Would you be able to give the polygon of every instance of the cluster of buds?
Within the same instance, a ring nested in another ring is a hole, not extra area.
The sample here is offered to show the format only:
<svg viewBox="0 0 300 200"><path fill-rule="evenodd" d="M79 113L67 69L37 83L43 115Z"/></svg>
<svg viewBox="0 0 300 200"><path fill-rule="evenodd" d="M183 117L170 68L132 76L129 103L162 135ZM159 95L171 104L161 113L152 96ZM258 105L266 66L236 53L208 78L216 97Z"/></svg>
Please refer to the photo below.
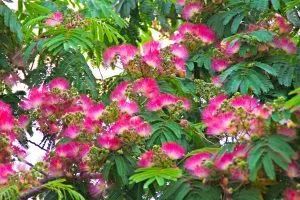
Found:
<svg viewBox="0 0 300 200"><path fill-rule="evenodd" d="M233 180L238 181L244 181L248 180L248 173L246 161L248 154L246 149L247 145L239 144L234 148L233 152L227 152L221 155L217 152L201 152L193 155L186 159L184 164L184 168L192 175L198 178L206 181L210 178L214 179L217 175L220 177L227 176Z"/></svg>
<svg viewBox="0 0 300 200"><path fill-rule="evenodd" d="M177 167L175 161L181 158L185 155L185 149L180 145L174 142L166 142L159 146L155 146L150 150L146 152L141 155L138 162L138 166L141 168L156 167L168 168L173 167Z"/></svg>
<svg viewBox="0 0 300 200"><path fill-rule="evenodd" d="M272 113L272 108L273 107L261 104L254 98L246 95L242 96L237 95L232 97L233 98L228 99L226 95L222 94L212 98L208 105L202 113L202 117L203 121L207 127L207 134L216 136L225 137L230 136L235 138L238 140L251 139L252 135L260 136L266 133L266 128L265 121Z"/></svg>
<svg viewBox="0 0 300 200"><path fill-rule="evenodd" d="M113 68L117 66L122 67L129 72L139 77L140 76L154 77L162 75L167 75L167 76L179 74L180 75L185 75L185 62L188 57L188 53L187 49L183 46L179 44L173 44L163 48L161 42L151 41L142 45L141 51L133 45L126 44L115 46L109 48L105 51L103 56L104 64Z"/></svg>

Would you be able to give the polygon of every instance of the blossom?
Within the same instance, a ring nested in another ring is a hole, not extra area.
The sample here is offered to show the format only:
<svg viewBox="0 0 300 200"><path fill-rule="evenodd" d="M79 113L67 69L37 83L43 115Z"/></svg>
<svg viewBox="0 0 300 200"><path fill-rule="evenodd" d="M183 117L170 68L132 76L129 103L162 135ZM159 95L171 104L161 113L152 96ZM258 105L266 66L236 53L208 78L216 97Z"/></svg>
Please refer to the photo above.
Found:
<svg viewBox="0 0 300 200"><path fill-rule="evenodd" d="M137 126L136 130L137 134L143 137L147 137L151 135L152 131L152 127L147 123L144 123L142 124L138 126Z"/></svg>
<svg viewBox="0 0 300 200"><path fill-rule="evenodd" d="M248 174L246 170L242 170L237 168L231 168L230 170L230 174L233 179L235 180L246 181L248 178Z"/></svg>
<svg viewBox="0 0 300 200"><path fill-rule="evenodd" d="M210 170L208 168L201 166L196 166L195 169L191 170L190 173L194 176L198 177L199 178L205 178L209 176Z"/></svg>
<svg viewBox="0 0 300 200"><path fill-rule="evenodd" d="M27 115L23 114L19 116L18 121L18 125L23 128L26 128L29 123L29 119Z"/></svg>
<svg viewBox="0 0 300 200"><path fill-rule="evenodd" d="M196 169L197 166L203 166L205 162L205 161L209 160L212 156L212 154L207 152L203 152L196 154L192 156L187 159L186 160L184 164L184 168L188 170L192 170Z"/></svg>
<svg viewBox="0 0 300 200"><path fill-rule="evenodd" d="M223 84L221 80L220 76L213 76L211 79L212 83L217 87L221 87Z"/></svg>
<svg viewBox="0 0 300 200"><path fill-rule="evenodd" d="M64 174L65 170L65 166L63 161L62 158L55 156L56 157L52 157L49 164L49 171L50 175L55 176L62 176Z"/></svg>
<svg viewBox="0 0 300 200"><path fill-rule="evenodd" d="M212 68L213 70L218 72L222 71L227 68L228 68L229 64L227 60L225 59L216 58L212 58Z"/></svg>
<svg viewBox="0 0 300 200"><path fill-rule="evenodd" d="M68 80L67 80L64 78L56 78L54 79L49 82L49 86L50 90L53 90L54 88L59 89L63 91L70 89L69 88L69 84Z"/></svg>
<svg viewBox="0 0 300 200"><path fill-rule="evenodd" d="M62 23L63 19L63 14L60 12L54 12L51 17L45 20L45 23L49 26L56 26Z"/></svg>
<svg viewBox="0 0 300 200"><path fill-rule="evenodd" d="M9 131L13 129L14 125L14 119L12 115L9 114L11 113L0 111L0 131Z"/></svg>
<svg viewBox="0 0 300 200"><path fill-rule="evenodd" d="M284 51L289 54L296 54L297 52L297 46L288 38L280 38L276 37L278 38L274 38L273 43L272 41L271 46L273 46L273 47L282 49Z"/></svg>
<svg viewBox="0 0 300 200"><path fill-rule="evenodd" d="M119 101L118 104L119 107L121 112L125 112L129 114L130 115L134 114L135 113L139 112L139 107L137 103L135 101L122 99L122 100Z"/></svg>
<svg viewBox="0 0 300 200"><path fill-rule="evenodd" d="M189 56L189 53L187 49L182 45L175 43L176 44L172 44L170 48L171 53L177 57L185 61Z"/></svg>
<svg viewBox="0 0 300 200"><path fill-rule="evenodd" d="M293 139L295 139L297 135L296 129L294 128L289 128L285 126L278 126L277 129L277 133L283 135L287 136Z"/></svg>
<svg viewBox="0 0 300 200"><path fill-rule="evenodd" d="M199 2L193 2L191 3L190 3L184 6L183 10L182 11L182 17L186 20L187 20L191 19L194 15L200 13L202 11L203 7L201 3Z"/></svg>
<svg viewBox="0 0 300 200"><path fill-rule="evenodd" d="M169 157L174 160L182 158L185 154L185 149L180 145L174 142L166 142L162 144L162 151Z"/></svg>
<svg viewBox="0 0 300 200"><path fill-rule="evenodd" d="M97 103L99 104L95 104L88 109L87 113L87 117L91 118L92 120L96 120L100 119L100 116L101 118L103 112L105 109L105 105L101 103Z"/></svg>
<svg viewBox="0 0 300 200"><path fill-rule="evenodd" d="M117 58L121 58L120 59L125 68L127 66L130 61L134 59L138 52L138 49L134 46L130 44L123 44L121 45L113 46L106 49L103 55L103 59L104 63L106 66L110 66L112 64L117 61Z"/></svg>
<svg viewBox="0 0 300 200"><path fill-rule="evenodd" d="M145 97L150 98L154 97L159 94L159 87L154 79L148 78L143 78L134 82L133 87L133 91L136 93L140 93L145 96Z"/></svg>
<svg viewBox="0 0 300 200"><path fill-rule="evenodd" d="M67 127L64 131L64 136L68 138L75 139L80 133L80 127L77 125L71 125Z"/></svg>
<svg viewBox="0 0 300 200"><path fill-rule="evenodd" d="M221 47L220 47L222 52L227 56L231 56L239 52L240 46L241 46L240 42L236 41L232 42L234 41L229 41L227 42L223 42L221 43Z"/></svg>
<svg viewBox="0 0 300 200"><path fill-rule="evenodd" d="M122 143L120 139L112 135L108 134L104 134L99 137L97 141L99 145L103 147L104 148L112 150L117 150L121 147L121 143Z"/></svg>
<svg viewBox="0 0 300 200"><path fill-rule="evenodd" d="M284 192L283 194L284 200L299 200L300 196L300 195L296 190L291 188L287 188Z"/></svg>
<svg viewBox="0 0 300 200"><path fill-rule="evenodd" d="M250 96L246 95L242 95L244 96L238 96L232 99L231 104L234 108L242 108L248 112L251 113L259 106L258 101L254 98Z"/></svg>
<svg viewBox="0 0 300 200"><path fill-rule="evenodd" d="M298 164L295 162L291 162L288 167L288 170L286 172L288 177L293 178L299 177L300 173Z"/></svg>
<svg viewBox="0 0 300 200"><path fill-rule="evenodd" d="M224 170L228 169L229 165L231 165L233 162L233 155L230 153L224 153L224 154L216 159L215 159L214 163L215 167L219 170Z"/></svg>
<svg viewBox="0 0 300 200"><path fill-rule="evenodd" d="M279 32L282 33L289 33L293 28L288 22L285 18L278 14L275 14L275 23L278 28L279 28Z"/></svg>
<svg viewBox="0 0 300 200"><path fill-rule="evenodd" d="M112 101L116 101L126 98L126 91L128 87L130 84L130 82L128 81L123 81L125 82L121 82L112 92L110 96L110 100Z"/></svg>
<svg viewBox="0 0 300 200"><path fill-rule="evenodd" d="M156 54L154 53L159 52L159 50L161 47L161 46L160 42L155 41L151 41L149 42L148 42L144 44L143 43L142 49L143 55L147 55Z"/></svg>
<svg viewBox="0 0 300 200"><path fill-rule="evenodd" d="M154 152L155 151L151 150L149 151L148 151L142 154L139 159L138 164L138 166L142 168L146 168L150 167L154 165L154 160L153 162L154 156Z"/></svg>
<svg viewBox="0 0 300 200"><path fill-rule="evenodd" d="M91 196L95 198L99 197L104 194L104 192L106 188L106 183L102 177L100 176L95 179L91 179L88 185L88 189L90 194L91 194Z"/></svg>
<svg viewBox="0 0 300 200"><path fill-rule="evenodd" d="M185 4L185 0L176 0L176 3L182 6Z"/></svg>
<svg viewBox="0 0 300 200"><path fill-rule="evenodd" d="M156 51L157 52L150 53L143 56L142 59L146 64L155 69L158 69L159 71L162 62L162 58L161 57L160 52Z"/></svg>

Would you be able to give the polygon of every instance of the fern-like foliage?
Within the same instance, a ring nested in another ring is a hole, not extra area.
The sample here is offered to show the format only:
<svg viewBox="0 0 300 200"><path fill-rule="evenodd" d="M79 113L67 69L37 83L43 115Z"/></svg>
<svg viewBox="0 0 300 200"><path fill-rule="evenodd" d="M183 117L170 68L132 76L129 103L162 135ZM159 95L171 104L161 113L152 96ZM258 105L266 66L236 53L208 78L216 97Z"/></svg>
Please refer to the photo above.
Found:
<svg viewBox="0 0 300 200"><path fill-rule="evenodd" d="M17 187L18 186L13 185L9 185L9 186L1 188L0 189L0 200L17 200L19 195L19 191Z"/></svg>
<svg viewBox="0 0 300 200"><path fill-rule="evenodd" d="M17 38L20 43L23 41L23 34L21 25L17 17L14 12L7 7L3 2L1 3L0 1L0 16L3 17L4 22L5 26L9 28L11 32L15 33Z"/></svg>
<svg viewBox="0 0 300 200"><path fill-rule="evenodd" d="M43 185L46 188L56 193L58 197L58 200L85 200L85 199L81 194L74 190L74 187L68 184L65 184L66 180L64 179L60 179L52 181L51 181Z"/></svg>

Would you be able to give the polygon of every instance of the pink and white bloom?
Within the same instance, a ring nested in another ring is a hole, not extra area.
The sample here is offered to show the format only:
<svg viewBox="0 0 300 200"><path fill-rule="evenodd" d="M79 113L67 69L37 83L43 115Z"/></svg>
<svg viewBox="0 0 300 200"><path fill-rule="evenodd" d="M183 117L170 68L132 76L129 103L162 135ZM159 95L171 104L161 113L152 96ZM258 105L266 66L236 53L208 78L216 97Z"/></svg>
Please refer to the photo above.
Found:
<svg viewBox="0 0 300 200"><path fill-rule="evenodd" d="M174 160L182 158L185 154L185 149L180 145L174 142L166 142L162 144L162 151L169 157Z"/></svg>
<svg viewBox="0 0 300 200"><path fill-rule="evenodd" d="M80 133L80 127L77 125L69 125L64 131L64 136L71 139L75 139Z"/></svg>
<svg viewBox="0 0 300 200"><path fill-rule="evenodd" d="M220 76L216 75L217 76L213 76L211 79L212 83L217 87L221 87L223 84L221 80Z"/></svg>
<svg viewBox="0 0 300 200"><path fill-rule="evenodd" d="M97 103L99 104L95 104L88 109L87 113L87 117L88 117L93 120L99 120L101 118L102 114L105 109L105 105L101 103Z"/></svg>
<svg viewBox="0 0 300 200"><path fill-rule="evenodd" d="M181 59L185 61L189 56L189 53L187 49L182 45L176 43L171 45L171 49L170 49L172 54Z"/></svg>
<svg viewBox="0 0 300 200"><path fill-rule="evenodd" d="M276 48L282 49L284 51L289 54L296 54L297 52L297 46L288 38L280 38L276 37L278 38L274 38L273 43L272 41L271 46L275 47Z"/></svg>
<svg viewBox="0 0 300 200"><path fill-rule="evenodd" d="M142 124L137 127L136 126L136 130L137 134L143 137L147 137L151 135L152 131L152 126L151 128L150 124L146 123L144 123Z"/></svg>
<svg viewBox="0 0 300 200"><path fill-rule="evenodd" d="M0 185L2 184L6 184L9 178L9 176L13 175L15 173L13 169L12 164L0 164Z"/></svg>
<svg viewBox="0 0 300 200"><path fill-rule="evenodd" d="M45 23L49 26L56 26L62 23L63 19L63 14L60 12L54 12L51 17L45 20Z"/></svg>
<svg viewBox="0 0 300 200"><path fill-rule="evenodd" d="M219 170L227 170L229 166L233 163L233 155L230 153L224 153L223 155L215 159L214 163L215 167Z"/></svg>
<svg viewBox="0 0 300 200"><path fill-rule="evenodd" d="M148 78L143 78L134 82L133 86L133 90L135 93L139 93L148 98L152 98L159 94L159 87L154 79Z"/></svg>
<svg viewBox="0 0 300 200"><path fill-rule="evenodd" d="M104 148L111 150L117 150L121 147L122 141L118 138L114 136L109 134L104 134L106 135L101 135L98 139L98 144Z"/></svg>
<svg viewBox="0 0 300 200"><path fill-rule="evenodd" d="M139 107L137 103L135 101L122 99L118 102L118 106L121 112L124 112L130 115L132 115L139 112Z"/></svg>
<svg viewBox="0 0 300 200"><path fill-rule="evenodd" d="M291 188L287 188L284 192L283 194L284 200L299 200L300 198L300 193L298 192L297 191L297 190Z"/></svg>
<svg viewBox="0 0 300 200"><path fill-rule="evenodd" d="M204 166L205 162L209 160L210 158L211 160L212 154L207 152L206 152L203 152L196 154L192 156L187 159L186 160L184 164L184 168L191 171L196 169L197 166Z"/></svg>
<svg viewBox="0 0 300 200"><path fill-rule="evenodd" d="M203 9L203 5L199 2L194 2L190 3L184 6L183 10L182 11L182 17L186 20L188 20L192 18L195 14L200 14Z"/></svg>
<svg viewBox="0 0 300 200"><path fill-rule="evenodd" d="M239 107L244 109L245 110L250 113L254 112L255 110L259 105L258 101L254 98L250 96L246 95L242 95L244 96L238 96L233 99L232 98L231 105L235 108L239 108Z"/></svg>
<svg viewBox="0 0 300 200"><path fill-rule="evenodd" d="M222 42L220 46L222 52L227 56L231 56L239 52L240 46L241 46L240 42L236 41L235 42L231 41L227 41L229 42Z"/></svg>
<svg viewBox="0 0 300 200"><path fill-rule="evenodd" d="M121 82L112 92L110 96L110 100L113 101L117 101L123 99L127 98L126 97L126 93L127 89L130 84L130 82L128 81L123 81L125 82Z"/></svg>
<svg viewBox="0 0 300 200"><path fill-rule="evenodd" d="M154 151L152 150L150 150L146 152L140 156L138 163L138 167L142 168L146 168L151 167L154 165Z"/></svg>
<svg viewBox="0 0 300 200"><path fill-rule="evenodd" d="M50 90L57 89L61 90L62 91L68 90L69 88L69 83L67 79L63 78L56 78L54 79L49 82L49 86Z"/></svg>
<svg viewBox="0 0 300 200"><path fill-rule="evenodd" d="M212 58L212 69L215 71L220 72L228 68L229 66L229 62L225 59L216 58Z"/></svg>
<svg viewBox="0 0 300 200"><path fill-rule="evenodd" d="M97 179L91 179L88 185L88 189L90 194L92 194L90 195L95 198L99 197L98 198L104 195L105 190L107 186L105 181L104 180L100 175Z"/></svg>
<svg viewBox="0 0 300 200"><path fill-rule="evenodd" d="M282 33L289 33L293 28L284 17L283 17L279 14L275 14L275 23L278 28L279 28L279 32Z"/></svg>

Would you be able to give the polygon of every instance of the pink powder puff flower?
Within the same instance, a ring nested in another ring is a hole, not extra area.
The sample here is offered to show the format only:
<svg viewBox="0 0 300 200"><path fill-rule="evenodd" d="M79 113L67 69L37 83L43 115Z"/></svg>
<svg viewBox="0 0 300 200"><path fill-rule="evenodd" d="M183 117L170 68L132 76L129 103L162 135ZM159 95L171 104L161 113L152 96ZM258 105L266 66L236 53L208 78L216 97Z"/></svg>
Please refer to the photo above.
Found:
<svg viewBox="0 0 300 200"><path fill-rule="evenodd" d="M0 164L0 185L2 184L6 184L9 178L9 176L13 175L15 173L13 169L12 164Z"/></svg>
<svg viewBox="0 0 300 200"><path fill-rule="evenodd" d="M103 61L106 66L110 66L114 60L117 55L118 55L119 51L119 46L113 46L108 48L104 51L103 56Z"/></svg>
<svg viewBox="0 0 300 200"><path fill-rule="evenodd" d="M289 33L293 28L288 22L288 21L279 14L276 13L275 16L275 23L279 29L279 32L282 33Z"/></svg>
<svg viewBox="0 0 300 200"><path fill-rule="evenodd" d="M17 83L19 81L21 81L21 79L18 74L17 72L12 72L8 74L3 77L4 84L5 84L10 87L11 87Z"/></svg>
<svg viewBox="0 0 300 200"><path fill-rule="evenodd" d="M123 81L125 82L121 82L112 92L110 96L110 100L112 101L116 101L126 98L126 91L128 87L130 84L130 82L128 81Z"/></svg>
<svg viewBox="0 0 300 200"><path fill-rule="evenodd" d="M174 43L176 44L172 44L171 47L171 53L177 57L185 61L189 56L189 53L187 49L182 45L178 44Z"/></svg>
<svg viewBox="0 0 300 200"><path fill-rule="evenodd" d="M201 13L201 12L203 9L203 7L201 3L199 2L194 2L190 3L184 6L184 7L182 11L182 16L185 20L189 20L190 19L196 14Z"/></svg>
<svg viewBox="0 0 300 200"><path fill-rule="evenodd" d="M300 199L300 195L297 191L297 190L291 188L287 188L284 192L283 194L284 200L298 200Z"/></svg>
<svg viewBox="0 0 300 200"><path fill-rule="evenodd" d="M221 87L223 84L221 80L220 76L216 75L218 76L213 76L211 79L212 83L217 87Z"/></svg>
<svg viewBox="0 0 300 200"><path fill-rule="evenodd" d="M105 109L105 105L101 103L97 103L99 104L95 104L89 108L87 113L87 117L91 118L93 120L97 120L101 118L102 114Z"/></svg>
<svg viewBox="0 0 300 200"><path fill-rule="evenodd" d="M149 42L148 42L144 44L143 43L142 49L143 55L155 54L160 51L161 46L160 42L155 41L151 41Z"/></svg>
<svg viewBox="0 0 300 200"><path fill-rule="evenodd" d="M184 168L191 171L196 169L197 166L203 166L205 162L211 158L212 156L212 154L207 152L203 152L196 154L192 156L187 159L186 160L184 164Z"/></svg>
<svg viewBox="0 0 300 200"><path fill-rule="evenodd" d="M280 38L276 37L278 38L274 38L273 42L270 45L276 48L279 48L286 52L286 53L291 54L296 54L297 52L297 46L288 38Z"/></svg>
<svg viewBox="0 0 300 200"><path fill-rule="evenodd" d="M123 65L127 66L129 62L134 59L135 56L137 55L138 51L137 47L134 46L130 44L123 44L118 47L118 52L120 56L121 62L122 60Z"/></svg>
<svg viewBox="0 0 300 200"><path fill-rule="evenodd" d="M135 101L122 99L118 103L118 107L119 107L121 112L125 112L129 114L130 115L132 115L139 112L139 107L137 103Z"/></svg>
<svg viewBox="0 0 300 200"><path fill-rule="evenodd" d="M212 69L215 71L220 72L226 69L227 67L228 69L229 64L227 60L226 59L212 58Z"/></svg>
<svg viewBox="0 0 300 200"><path fill-rule="evenodd" d="M118 138L112 135L106 134L105 135L101 135L98 139L97 141L100 146L107 149L112 150L117 150L121 147L122 141Z"/></svg>
<svg viewBox="0 0 300 200"><path fill-rule="evenodd" d="M189 23L185 23L181 24L178 28L179 33L180 33L184 35L188 33L190 34L194 34L195 30L195 24Z"/></svg>
<svg viewBox="0 0 300 200"><path fill-rule="evenodd" d="M185 154L185 149L180 145L174 142L166 142L162 144L162 150L167 156L173 160L179 159L183 157Z"/></svg>
<svg viewBox="0 0 300 200"><path fill-rule="evenodd" d="M9 105L4 102L0 100L0 112L4 112L8 114L9 116L10 114L11 116L12 110L10 106L11 105Z"/></svg>
<svg viewBox="0 0 300 200"><path fill-rule="evenodd" d="M227 56L231 56L239 52L240 46L241 46L240 42L236 41L235 42L231 41L227 41L229 42L222 42L221 45L221 51Z"/></svg>
<svg viewBox="0 0 300 200"><path fill-rule="evenodd" d="M139 116L132 116L134 117L129 116L127 120L127 117L124 116L124 120L123 118L122 120L128 121L129 118L129 121L130 125L136 127L144 123L144 120Z"/></svg>
<svg viewBox="0 0 300 200"><path fill-rule="evenodd" d="M45 23L49 26L56 26L62 23L63 19L63 14L60 12L56 12L54 13L53 13L51 17L45 20Z"/></svg>
<svg viewBox="0 0 300 200"><path fill-rule="evenodd" d="M49 172L51 176L60 176L64 175L64 169L65 171L64 167L65 169L64 163L62 159L58 157L52 157L49 164Z"/></svg>
<svg viewBox="0 0 300 200"><path fill-rule="evenodd" d="M88 190L92 197L97 198L98 196L98 198L104 195L104 194L106 187L106 183L102 177L100 176L96 179L91 179L88 185Z"/></svg>
<svg viewBox="0 0 300 200"><path fill-rule="evenodd" d="M146 64L155 69L160 70L161 66L161 62L162 62L160 54L160 52L156 51L157 52L150 53L143 56L142 59Z"/></svg>
<svg viewBox="0 0 300 200"><path fill-rule="evenodd" d="M78 100L78 104L80 104L80 106L84 109L82 110L86 111L93 105L93 101L86 95L81 95Z"/></svg>
<svg viewBox="0 0 300 200"><path fill-rule="evenodd" d="M215 167L219 170L227 170L229 166L233 163L233 155L230 153L224 153L223 155L215 159L214 163Z"/></svg>
<svg viewBox="0 0 300 200"><path fill-rule="evenodd" d="M89 132L90 133L94 133L101 128L101 123L100 121L92 120L91 118L87 117L84 120L83 125L85 130Z"/></svg>
<svg viewBox="0 0 300 200"><path fill-rule="evenodd" d="M183 102L182 107L187 111L191 109L192 105L190 101L186 98L180 98L177 100L179 100Z"/></svg>
<svg viewBox="0 0 300 200"><path fill-rule="evenodd" d="M232 153L232 154L234 158L234 159L239 158L246 158L248 156L248 152L246 151L247 145L243 144L239 144L237 145L236 145Z"/></svg>
<svg viewBox="0 0 300 200"><path fill-rule="evenodd" d="M53 90L54 88L59 89L63 91L64 91L69 89L69 83L67 79L63 78L56 78L54 79L49 82L49 86L50 90Z"/></svg>
<svg viewBox="0 0 300 200"><path fill-rule="evenodd" d="M234 180L245 181L248 179L248 175L247 171L236 168L231 168L230 170L230 174L231 176Z"/></svg>
<svg viewBox="0 0 300 200"><path fill-rule="evenodd" d="M25 129L29 123L29 119L27 115L23 114L21 115L20 115L18 119L18 123L20 127Z"/></svg>
<svg viewBox="0 0 300 200"><path fill-rule="evenodd" d="M185 73L186 71L186 65L184 60L180 58L176 57L174 59L173 57L173 62L175 66L176 70L177 68L178 73L182 72Z"/></svg>
<svg viewBox="0 0 300 200"><path fill-rule="evenodd" d="M150 98L154 97L159 94L159 87L154 79L148 78L143 78L138 80L133 84L133 88L134 92L139 93L140 93L145 96L145 97Z"/></svg>
<svg viewBox="0 0 300 200"><path fill-rule="evenodd" d="M213 43L216 39L216 36L214 32L207 26L203 24L197 24L194 29L194 31L193 31L195 36L201 39L203 43L208 44L208 45Z"/></svg>
<svg viewBox="0 0 300 200"><path fill-rule="evenodd" d="M64 131L64 136L71 139L75 139L80 133L80 127L76 125L69 125Z"/></svg>
<svg viewBox="0 0 300 200"><path fill-rule="evenodd" d="M171 40L178 43L182 42L184 39L184 34L179 32L175 32L171 37Z"/></svg>
<svg viewBox="0 0 300 200"><path fill-rule="evenodd" d="M13 129L14 125L14 120L13 116L6 112L0 111L0 131L9 131Z"/></svg>
<svg viewBox="0 0 300 200"><path fill-rule="evenodd" d="M136 128L136 131L139 136L146 137L150 136L152 132L152 128L148 123L144 123L140 125Z"/></svg>
<svg viewBox="0 0 300 200"><path fill-rule="evenodd" d="M162 109L163 105L161 100L158 98L153 98L149 100L146 105L147 110L152 111L157 111L161 109Z"/></svg>
<svg viewBox="0 0 300 200"><path fill-rule="evenodd" d="M146 168L151 167L154 165L154 151L152 150L150 150L146 152L141 155L138 162L138 167L142 168Z"/></svg>
<svg viewBox="0 0 300 200"><path fill-rule="evenodd" d="M232 98L231 104L234 108L238 108L240 107L247 111L247 112L252 113L259 105L258 100L250 96L246 95L242 95L244 96L238 96L233 99Z"/></svg>
<svg viewBox="0 0 300 200"><path fill-rule="evenodd" d="M298 164L295 162L291 162L288 167L288 170L286 172L288 177L290 178L294 178L299 177L300 173Z"/></svg>
<svg viewBox="0 0 300 200"><path fill-rule="evenodd" d="M297 132L295 128L289 128L285 126L278 126L277 129L277 133L283 135L284 135L292 139L295 139L297 136Z"/></svg>
<svg viewBox="0 0 300 200"><path fill-rule="evenodd" d="M176 0L176 3L182 6L185 4L185 0Z"/></svg>
<svg viewBox="0 0 300 200"><path fill-rule="evenodd" d="M211 171L207 168L199 165L195 167L195 169L189 171L192 175L197 177L201 179L204 178L208 177L210 172Z"/></svg>

